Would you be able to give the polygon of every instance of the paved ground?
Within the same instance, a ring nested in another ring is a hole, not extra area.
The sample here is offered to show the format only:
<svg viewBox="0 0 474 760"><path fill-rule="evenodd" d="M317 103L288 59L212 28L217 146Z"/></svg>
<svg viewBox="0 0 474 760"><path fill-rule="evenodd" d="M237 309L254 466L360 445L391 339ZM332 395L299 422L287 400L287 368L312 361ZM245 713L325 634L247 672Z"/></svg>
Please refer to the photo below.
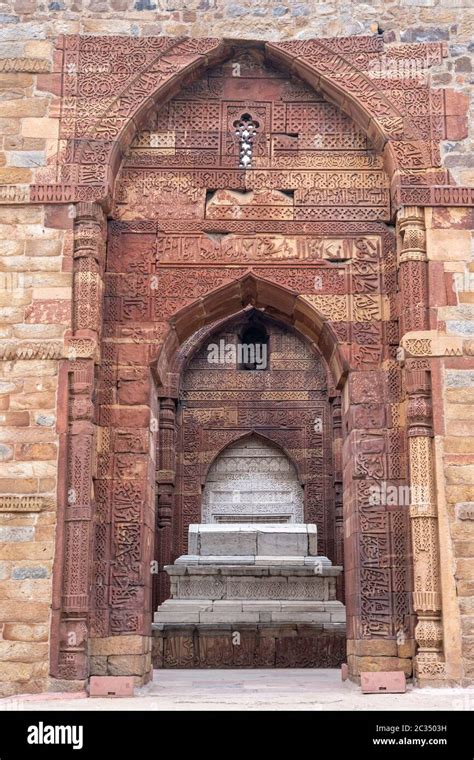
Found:
<svg viewBox="0 0 474 760"><path fill-rule="evenodd" d="M155 671L154 681L141 689L135 698L114 699L65 697L55 695L46 700L42 695L26 698L18 697L0 700L0 710L160 710L328 710L456 710L474 710L474 689L409 689L405 695L363 695L358 686L348 682L341 683L340 670L320 670L300 669L295 670L177 670Z"/></svg>

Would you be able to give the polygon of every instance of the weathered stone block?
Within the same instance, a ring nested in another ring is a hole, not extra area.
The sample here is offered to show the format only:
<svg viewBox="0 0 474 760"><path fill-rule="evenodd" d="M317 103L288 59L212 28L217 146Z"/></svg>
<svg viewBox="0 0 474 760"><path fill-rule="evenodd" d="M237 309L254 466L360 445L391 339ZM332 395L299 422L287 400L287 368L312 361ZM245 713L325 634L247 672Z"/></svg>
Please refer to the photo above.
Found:
<svg viewBox="0 0 474 760"><path fill-rule="evenodd" d="M29 625L18 623L4 623L2 634L4 640L21 641L47 641L48 637L48 626L45 624L35 624Z"/></svg>
<svg viewBox="0 0 474 760"><path fill-rule="evenodd" d="M146 655L128 655L112 655L107 658L107 667L109 675L117 676L142 675L146 672Z"/></svg>
<svg viewBox="0 0 474 760"><path fill-rule="evenodd" d="M112 636L105 638L100 638L92 637L89 642L90 652L93 656L102 656L136 654L138 655L145 654L149 646L148 637L135 635L121 635L119 636Z"/></svg>

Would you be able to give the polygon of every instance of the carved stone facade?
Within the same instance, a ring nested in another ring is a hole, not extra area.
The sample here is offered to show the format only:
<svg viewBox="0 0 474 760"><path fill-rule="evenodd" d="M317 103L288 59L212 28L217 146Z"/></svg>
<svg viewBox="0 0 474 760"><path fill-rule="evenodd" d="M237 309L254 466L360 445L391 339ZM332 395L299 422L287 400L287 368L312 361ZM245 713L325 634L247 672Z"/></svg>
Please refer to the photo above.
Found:
<svg viewBox="0 0 474 760"><path fill-rule="evenodd" d="M147 366L158 355L158 392L173 418L168 444L161 436L157 456L169 457L168 465L159 465L157 562L159 569L158 600L168 595L167 579L161 569L184 551L188 524L201 521L204 475L219 451L238 437L256 430L293 455L304 483L305 519L320 527L321 552L335 557L334 486L330 396L335 400L350 367L348 407L344 408L345 458L344 508L353 532L345 538L345 578L350 641L412 639L408 553L408 516L405 509L370 505L371 486L381 480L405 484L407 452L403 428L395 413L401 401L401 371L394 358L398 344L395 239L383 222L390 220L389 181L373 143L353 121L302 81L263 59L261 51L245 48L228 63L213 68L148 117L148 122L131 144L119 174L110 228L105 290L103 354L116 365L116 389L102 381L100 427L125 423L136 428L146 425L145 408L153 394ZM276 326L269 329L271 367L265 373L212 369L205 354L209 343L232 342L228 324L217 330L218 317L245 320L245 307L266 313L279 324L292 323L303 337L298 340ZM141 582L129 574L117 592L113 570L109 575L109 633L147 633ZM254 125L251 169L240 169L241 137L236 125L250 116ZM111 517L127 473L112 464ZM301 342L305 337L320 347L320 363ZM148 467L134 456L134 477L144 477ZM410 658L401 656L398 666L410 671ZM350 662L356 676L358 650ZM106 635L107 628L97 627L92 635ZM170 450L174 430L177 450ZM161 411L164 437L168 428ZM143 573L146 563L136 554ZM117 550L111 542L112 563ZM246 98L238 100L244 84Z"/></svg>
<svg viewBox="0 0 474 760"><path fill-rule="evenodd" d="M39 82L57 92L49 118L60 128L55 150L25 187L5 188L14 225L16 204L28 203L28 231L39 225L47 234L35 255L47 257L58 229L62 236L61 274L70 289L57 303L42 279L33 281L31 303L19 289L1 348L15 395L5 423L18 430L31 421L16 394L15 377L29 361L57 396L57 437L53 442L36 427L32 438L59 446L48 454L58 481L31 477L23 492L5 483L2 510L26 512L38 533L57 502L52 599L51 664L45 669L25 668L25 681L84 682L90 674L122 673L143 683L151 672L151 612L169 592L163 567L184 552L188 524L201 519L221 451L250 435L286 453L302 490L304 520L318 523L322 552L344 567L348 667L353 678L366 669L402 670L422 683L468 681L472 674L469 634L461 641L460 615L469 615L470 551L458 522L471 520L455 471L472 465L457 441L462 426L445 419L444 401L456 403L448 389L467 388L472 372L472 343L456 325L456 306L470 301L453 291L454 276L468 270L474 188L456 186L439 153L442 140L465 135L465 98L430 86L430 69L441 65L447 52L444 44L386 45L381 35L254 44L212 39L64 35L56 40L55 70ZM256 315L269 335L270 365L266 370L224 369L208 363L208 344L234 341L251 315ZM331 660L331 642L305 642L309 664ZM411 487L409 504L374 498L375 493ZM32 344L32 330L15 328L22 318L26 325L48 324L46 335ZM427 75L415 81L402 73L406 61L416 62ZM458 576L443 573L443 563L456 555ZM8 605L4 611L7 636L16 620ZM203 641L189 661L205 664ZM400 67L400 76L385 75L388 60ZM281 660L291 666L290 643ZM442 454L445 441L448 455L443 471Z"/></svg>

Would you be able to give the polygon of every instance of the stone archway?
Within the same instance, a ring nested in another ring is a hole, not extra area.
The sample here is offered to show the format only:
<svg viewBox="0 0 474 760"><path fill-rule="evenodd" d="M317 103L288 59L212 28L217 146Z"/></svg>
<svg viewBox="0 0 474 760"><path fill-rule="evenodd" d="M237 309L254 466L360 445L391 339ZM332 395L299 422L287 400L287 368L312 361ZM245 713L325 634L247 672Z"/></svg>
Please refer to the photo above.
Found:
<svg viewBox="0 0 474 760"><path fill-rule="evenodd" d="M249 303L263 304L318 342L339 387L344 386L343 409L347 574L349 586L349 666L354 676L365 666L411 668L411 610L409 600L407 514L400 510L373 509L369 499L371 485L382 478L403 483L407 474L407 449L401 409L401 371L394 357L400 340L396 302L397 272L393 236L381 220L390 221L390 212L357 207L356 219L344 217L334 199L305 218L288 220L288 197L295 189L282 186L270 193L270 205L284 216L250 223L253 240L260 239L259 257L226 258L225 236L237 236L242 219L224 217L249 210L248 222L261 212L255 198L219 197L217 218L214 199L204 207L213 213L209 242L200 247L209 230L199 229L200 261L187 251L180 263L173 260L173 237L181 224L147 219L111 220L108 248L103 343L100 347L105 235L103 209L90 201L100 200L107 208L123 147L129 146L138 125L131 122L132 114L143 119L157 97L170 95L194 69L208 65L207 52L223 48L203 41L179 49L180 62L158 56L149 77L137 77L89 136L79 130L69 146L65 169L75 181L73 194L66 197L66 185L32 189L36 199L78 200L75 227L75 292L74 333L68 340L70 360L63 367L62 396L70 411L61 454L67 466L62 487L64 511L59 543L65 550L56 560L55 579L53 673L64 678L82 678L88 673L87 642L117 636L146 636L150 618L148 564L151 554L154 486L144 474L153 471L155 434L160 437L157 483L160 520L166 521L173 502L173 445L176 376L171 372L162 385L168 390L157 409L151 389L149 367L162 340L169 335L157 371L177 354L183 339L213 320L236 312ZM404 139L399 111L346 60L322 43L311 41L280 46L302 75L340 105L385 154L386 166L394 182L394 205L409 197L414 203L437 202L428 178L426 187L417 187L396 169L431 171L433 141ZM422 214L403 214L401 284L407 303L411 303L409 329L426 329L424 310L414 306L427 298ZM409 353L418 349L407 340L411 426L410 460L419 474L422 460L430 463L430 419L430 363ZM424 624L418 628L424 646L419 673L428 678L443 674L438 569L434 560L429 575L415 575L419 588L414 598ZM416 504L413 511L419 563L425 567L427 540L431 557L436 557L436 501L433 493L428 515ZM95 361L100 367L97 471L93 473L94 428L92 412ZM173 272L162 270L158 298L142 291L155 276L156 250L167 262L185 264ZM277 255L268 241L269 229L293 241L284 255ZM314 53L326 69L345 72L343 85L331 86L314 59ZM93 567L95 583L92 604L89 599L90 577L76 573L78 563ZM81 497L78 506L67 505L68 486L73 480ZM282 164L292 164L291 138L282 148ZM214 264L200 280L195 276L203 259ZM94 563L88 563L94 517ZM301 245L300 235L317 239L315 246ZM400 628L408 634L405 644L397 646ZM66 634L74 629L77 644L71 647ZM449 186L443 204L456 195ZM212 182L223 173L211 171ZM362 86L363 98L353 94ZM289 174L279 170L278 181Z"/></svg>

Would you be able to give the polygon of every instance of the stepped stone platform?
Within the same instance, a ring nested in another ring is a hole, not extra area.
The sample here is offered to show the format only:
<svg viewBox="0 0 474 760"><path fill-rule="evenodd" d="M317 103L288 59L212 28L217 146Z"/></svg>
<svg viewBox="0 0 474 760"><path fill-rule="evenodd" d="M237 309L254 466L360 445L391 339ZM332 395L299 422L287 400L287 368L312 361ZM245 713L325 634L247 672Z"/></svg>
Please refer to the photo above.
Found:
<svg viewBox="0 0 474 760"><path fill-rule="evenodd" d="M154 667L233 667L243 659L255 667L337 667L344 658L345 630L345 607L336 598L336 579L343 568L333 566L327 557L318 556L316 526L307 524L264 524L245 523L239 524L207 524L191 525L189 529L189 554L179 557L174 564L165 568L171 579L171 598L159 606L154 618ZM245 640L246 654L234 650L242 646L242 636Z"/></svg>

